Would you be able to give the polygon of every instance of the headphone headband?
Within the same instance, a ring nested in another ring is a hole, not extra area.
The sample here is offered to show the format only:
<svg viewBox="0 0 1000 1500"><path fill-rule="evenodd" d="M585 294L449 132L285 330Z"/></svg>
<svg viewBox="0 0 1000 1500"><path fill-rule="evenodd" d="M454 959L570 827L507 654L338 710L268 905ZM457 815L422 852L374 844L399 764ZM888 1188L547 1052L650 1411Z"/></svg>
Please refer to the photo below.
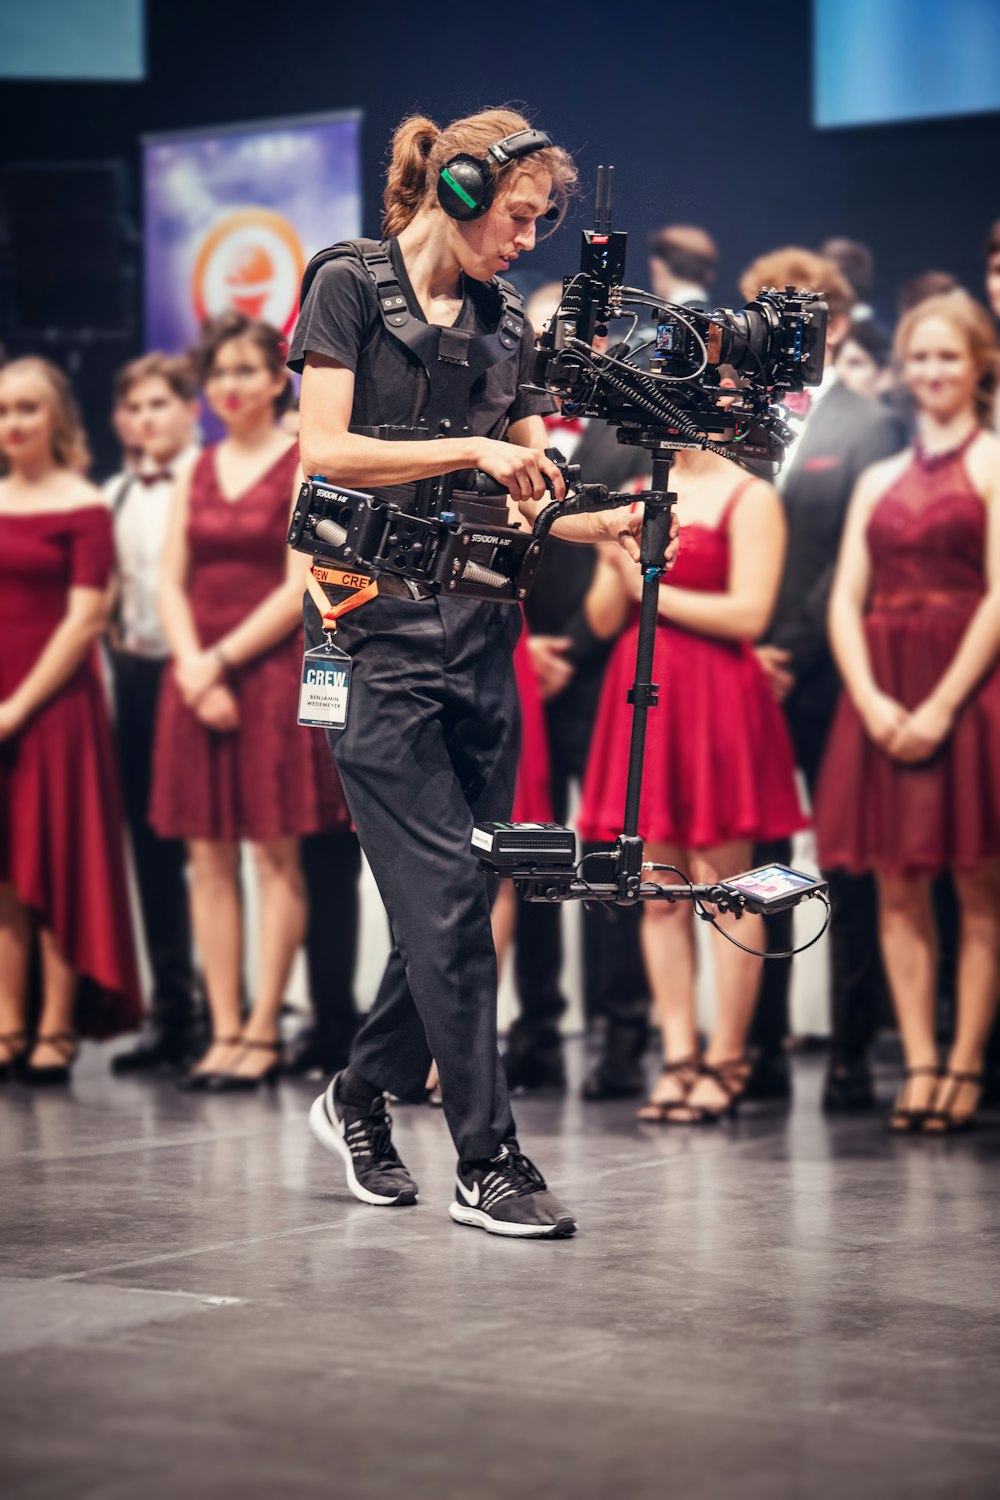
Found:
<svg viewBox="0 0 1000 1500"><path fill-rule="evenodd" d="M513 159L534 153L552 145L551 137L547 133L533 129L526 129L491 144L488 148L488 154L501 167L508 165Z"/></svg>

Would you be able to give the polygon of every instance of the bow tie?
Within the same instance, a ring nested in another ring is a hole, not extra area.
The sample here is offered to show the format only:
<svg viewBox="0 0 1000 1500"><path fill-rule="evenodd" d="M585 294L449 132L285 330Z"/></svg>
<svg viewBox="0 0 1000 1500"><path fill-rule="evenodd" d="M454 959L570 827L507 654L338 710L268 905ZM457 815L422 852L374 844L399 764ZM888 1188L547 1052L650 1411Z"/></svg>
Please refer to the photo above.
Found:
<svg viewBox="0 0 1000 1500"><path fill-rule="evenodd" d="M544 417L545 425L548 431L557 431L575 433L582 433L584 429L582 419L578 417L567 418L559 414L552 414Z"/></svg>
<svg viewBox="0 0 1000 1500"><path fill-rule="evenodd" d="M145 486L151 486L158 483L173 480L173 471L168 468L163 469L141 472L136 476L141 484Z"/></svg>
<svg viewBox="0 0 1000 1500"><path fill-rule="evenodd" d="M807 417L812 403L812 394L808 391L801 392L785 392L782 397L782 403L790 413L803 418Z"/></svg>

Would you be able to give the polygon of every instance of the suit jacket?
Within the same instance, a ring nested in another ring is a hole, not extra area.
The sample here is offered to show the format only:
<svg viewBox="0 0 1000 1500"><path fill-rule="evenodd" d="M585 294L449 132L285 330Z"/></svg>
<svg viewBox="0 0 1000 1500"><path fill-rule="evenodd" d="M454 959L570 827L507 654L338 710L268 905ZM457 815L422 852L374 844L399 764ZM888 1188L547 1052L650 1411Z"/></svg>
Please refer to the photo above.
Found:
<svg viewBox="0 0 1000 1500"><path fill-rule="evenodd" d="M839 382L832 387L806 421L791 469L786 476L782 494L788 527L788 543L784 571L772 620L765 640L791 652L790 669L797 683L785 706L794 735L798 718L830 719L841 687L827 637L827 608L847 507L858 477L866 467L906 446L906 431L894 413L855 394Z"/></svg>

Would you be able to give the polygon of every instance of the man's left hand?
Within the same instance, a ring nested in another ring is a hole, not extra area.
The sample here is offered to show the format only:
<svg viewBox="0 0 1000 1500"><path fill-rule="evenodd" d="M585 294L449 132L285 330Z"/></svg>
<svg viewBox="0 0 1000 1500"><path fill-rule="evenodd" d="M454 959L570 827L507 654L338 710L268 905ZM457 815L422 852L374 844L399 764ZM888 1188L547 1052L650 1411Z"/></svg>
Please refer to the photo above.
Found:
<svg viewBox="0 0 1000 1500"><path fill-rule="evenodd" d="M642 504L627 511L616 509L598 513L602 528L611 539L617 542L634 562L640 563L640 544L644 513ZM679 523L676 514L672 513L668 544L665 554L665 563L668 570L674 566L678 547Z"/></svg>

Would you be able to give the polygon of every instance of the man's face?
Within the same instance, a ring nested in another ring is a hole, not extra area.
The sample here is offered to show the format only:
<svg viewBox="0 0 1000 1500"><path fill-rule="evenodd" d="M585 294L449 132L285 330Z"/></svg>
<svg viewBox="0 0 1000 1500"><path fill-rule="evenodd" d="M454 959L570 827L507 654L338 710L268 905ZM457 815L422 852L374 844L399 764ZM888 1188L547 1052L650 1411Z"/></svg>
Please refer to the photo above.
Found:
<svg viewBox="0 0 1000 1500"><path fill-rule="evenodd" d="M196 403L188 403L178 396L162 376L150 376L134 384L123 403L138 447L157 463L167 462L191 442L197 409Z"/></svg>

